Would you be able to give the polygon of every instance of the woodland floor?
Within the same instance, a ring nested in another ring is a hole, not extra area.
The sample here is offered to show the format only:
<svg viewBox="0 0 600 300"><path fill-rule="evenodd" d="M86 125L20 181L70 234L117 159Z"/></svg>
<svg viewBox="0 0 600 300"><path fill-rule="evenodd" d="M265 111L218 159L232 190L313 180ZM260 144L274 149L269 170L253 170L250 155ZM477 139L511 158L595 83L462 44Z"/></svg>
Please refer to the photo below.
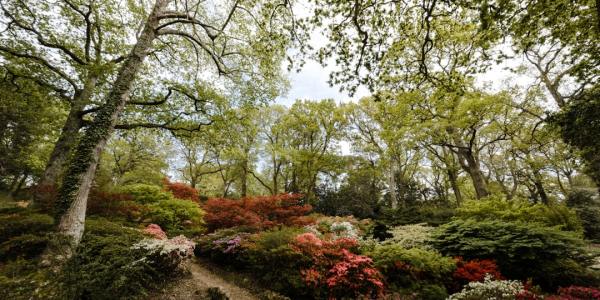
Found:
<svg viewBox="0 0 600 300"><path fill-rule="evenodd" d="M248 280L245 280L237 275L221 269L203 260L194 259L191 263L189 267L190 274L166 286L160 291L152 295L147 299L169 300L190 299L228 299L226 298L211 297L208 290L211 288L219 288L222 293L226 294L229 299L236 300L258 300L257 291L252 291L237 284L240 280L245 282L240 285L249 285Z"/></svg>

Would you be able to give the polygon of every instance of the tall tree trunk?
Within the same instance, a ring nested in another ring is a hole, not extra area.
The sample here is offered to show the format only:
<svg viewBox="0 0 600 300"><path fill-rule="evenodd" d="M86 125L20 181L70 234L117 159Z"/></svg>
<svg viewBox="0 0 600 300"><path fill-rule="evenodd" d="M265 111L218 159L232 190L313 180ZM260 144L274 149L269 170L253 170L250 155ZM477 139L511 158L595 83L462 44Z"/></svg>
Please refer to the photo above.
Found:
<svg viewBox="0 0 600 300"><path fill-rule="evenodd" d="M549 203L549 199L543 185L542 178L540 173L537 169L534 172L534 183L537 193L539 196L543 204L548 205Z"/></svg>
<svg viewBox="0 0 600 300"><path fill-rule="evenodd" d="M483 198L489 195L487 183L483 174L481 171L480 166L478 160L474 157L473 152L461 147L458 151L460 163L464 170L468 173L472 180L473 185L475 190L477 199Z"/></svg>
<svg viewBox="0 0 600 300"><path fill-rule="evenodd" d="M247 196L247 190L248 186L247 182L248 180L247 161L244 161L243 164L244 164L242 172L241 185L241 197L243 198Z"/></svg>
<svg viewBox="0 0 600 300"><path fill-rule="evenodd" d="M169 0L157 0L152 11L147 20L144 28L130 54L124 62L120 69L110 92L107 96L103 107L97 114L93 122L86 131L76 149L63 181L56 207L56 218L60 235L67 237L71 241L66 245L61 245L61 254L69 257L81 239L84 229L87 199L94 176L100 155L112 131L120 113L127 102L132 84L136 75L142 66L156 36L155 28L159 25L159 16L166 6Z"/></svg>
<svg viewBox="0 0 600 300"><path fill-rule="evenodd" d="M396 182L396 174L393 161L390 161L390 164L387 176L388 178L389 193L390 197L390 202L392 209L397 209L398 207L397 185Z"/></svg>
<svg viewBox="0 0 600 300"><path fill-rule="evenodd" d="M447 171L448 178L450 182L456 201L457 206L460 206L463 200L462 201L462 196L459 185L458 184L458 174L457 170L453 168L449 168Z"/></svg>
<svg viewBox="0 0 600 300"><path fill-rule="evenodd" d="M33 198L34 205L38 205L42 203L47 207L51 207L55 193L58 188L60 179L65 169L69 157L76 145L79 135L79 131L82 126L80 113L89 102L96 86L98 79L97 75L91 74L86 81L82 90L78 91L74 97L70 110L58 140L55 144L45 169L34 191Z"/></svg>

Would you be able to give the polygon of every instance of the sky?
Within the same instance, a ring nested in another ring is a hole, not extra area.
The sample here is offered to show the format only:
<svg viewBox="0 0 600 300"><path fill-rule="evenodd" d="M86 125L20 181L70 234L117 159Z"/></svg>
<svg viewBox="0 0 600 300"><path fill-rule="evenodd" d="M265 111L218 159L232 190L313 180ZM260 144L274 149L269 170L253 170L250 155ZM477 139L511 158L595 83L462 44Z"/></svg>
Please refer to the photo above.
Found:
<svg viewBox="0 0 600 300"><path fill-rule="evenodd" d="M369 95L368 90L364 87L360 87L352 98L345 93L339 92L339 86L330 87L328 83L329 74L334 68L333 63L326 67L321 66L318 62L309 59L299 73L293 72L289 73L290 88L287 94L281 96L276 99L277 103L289 106L297 99L319 100L330 98L334 99L336 103L354 101ZM494 91L498 91L505 85L507 80L523 85L527 85L531 84L533 80L530 76L522 75L517 75L506 68L514 68L521 64L525 63L522 58L515 58L505 61L498 65L491 66L487 72L476 76L476 85L481 86L486 85L489 90ZM320 42L313 42L313 46L318 47Z"/></svg>

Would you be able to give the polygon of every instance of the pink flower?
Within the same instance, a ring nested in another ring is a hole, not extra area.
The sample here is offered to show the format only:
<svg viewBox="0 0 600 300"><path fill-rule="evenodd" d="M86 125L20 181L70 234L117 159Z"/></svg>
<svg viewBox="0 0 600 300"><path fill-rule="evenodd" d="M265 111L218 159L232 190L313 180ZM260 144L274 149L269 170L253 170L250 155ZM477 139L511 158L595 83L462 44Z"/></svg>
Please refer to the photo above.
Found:
<svg viewBox="0 0 600 300"><path fill-rule="evenodd" d="M143 231L143 233L151 236L156 239L163 240L167 239L167 237L166 233L162 230L160 226L156 224L149 224Z"/></svg>

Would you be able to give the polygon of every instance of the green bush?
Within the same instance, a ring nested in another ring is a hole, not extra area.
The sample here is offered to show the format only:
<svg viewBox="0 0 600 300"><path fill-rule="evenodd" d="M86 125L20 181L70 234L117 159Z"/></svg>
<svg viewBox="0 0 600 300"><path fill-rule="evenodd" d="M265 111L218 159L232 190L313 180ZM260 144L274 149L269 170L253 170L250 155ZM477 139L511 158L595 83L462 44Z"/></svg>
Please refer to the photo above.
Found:
<svg viewBox="0 0 600 300"><path fill-rule="evenodd" d="M492 220L517 221L532 223L540 223L549 226L560 226L561 229L569 231L582 232L582 226L580 221L575 212L564 205L556 204L547 205L541 204L533 204L525 200L519 199L506 200L498 196L491 196L485 199L466 201L457 211L456 217L461 219Z"/></svg>
<svg viewBox="0 0 600 300"><path fill-rule="evenodd" d="M386 225L391 226L405 225L409 224L424 223L433 226L444 224L451 220L455 213L454 209L450 207L424 206L408 206L408 207L397 209L383 209L380 218Z"/></svg>
<svg viewBox="0 0 600 300"><path fill-rule="evenodd" d="M425 293L438 295L435 299L444 299L446 295L444 285L448 283L456 266L454 259L450 257L445 257L435 251L418 248L407 249L397 244L387 244L378 246L370 253L366 254L373 258L375 265L382 273L386 278L388 287L394 291L421 291ZM433 299L430 297L421 296L425 299ZM439 291L443 289L443 293Z"/></svg>
<svg viewBox="0 0 600 300"><path fill-rule="evenodd" d="M148 290L156 287L171 279L176 273L174 268L168 268L153 259L146 249L132 247L143 239L144 235L139 231L116 224L103 219L97 219L86 222L86 231L76 253L63 268L59 280L62 285L60 298L67 299L133 299L144 298Z"/></svg>
<svg viewBox="0 0 600 300"><path fill-rule="evenodd" d="M0 299L53 299L58 298L51 292L55 286L51 284L47 285L41 290L40 287L40 282L49 282L51 278L49 277L44 268L39 268L37 260L18 258L17 259L0 265Z"/></svg>
<svg viewBox="0 0 600 300"><path fill-rule="evenodd" d="M244 262L249 270L254 274L260 274L258 280L268 286L272 290L283 293L293 298L309 295L312 291L307 290L300 271L311 265L311 259L295 250L290 246L290 242L299 234L303 232L301 229L286 227L282 228L263 232L251 236L249 240L244 246Z"/></svg>
<svg viewBox="0 0 600 300"><path fill-rule="evenodd" d="M566 202L569 207L573 208L578 216L581 220L585 237L593 241L600 243L600 202L593 193L585 191L573 191L568 197Z"/></svg>
<svg viewBox="0 0 600 300"><path fill-rule="evenodd" d="M555 288L559 274L545 272L545 268L557 268L558 264L568 261L572 265L585 266L590 263L590 257L585 253L583 240L574 232L563 231L553 227L548 227L538 223L509 222L500 220L487 220L479 221L472 219L464 220L458 219L440 227L434 235L432 243L434 247L446 255L455 256L461 256L467 259L493 259L498 263L502 274L510 278L522 279L533 278L535 284L538 284L547 289ZM579 279L571 277L560 283L562 285L568 285Z"/></svg>
<svg viewBox="0 0 600 300"><path fill-rule="evenodd" d="M10 260L20 257L28 259L31 259L41 254L47 246L49 240L46 234L25 234L14 237L0 244L0 261Z"/></svg>
<svg viewBox="0 0 600 300"><path fill-rule="evenodd" d="M429 243L432 234L435 229L434 227L426 226L422 224L414 224L410 225L397 226L388 231L392 238L387 239L382 243L387 244L396 244L401 246L405 248L418 248L429 249L432 247Z"/></svg>
<svg viewBox="0 0 600 300"><path fill-rule="evenodd" d="M171 234L177 234L181 233L195 235L203 232L204 228L204 212L197 203L188 200L168 199L148 206L148 211L144 218L148 221L160 225L164 230Z"/></svg>
<svg viewBox="0 0 600 300"><path fill-rule="evenodd" d="M14 237L15 237L30 233L41 234L48 232L53 229L53 218L47 215L34 213L25 210L18 213L0 216L0 243L5 242Z"/></svg>
<svg viewBox="0 0 600 300"><path fill-rule="evenodd" d="M195 239L196 244L195 255L201 257L207 257L216 262L232 265L237 265L241 267L245 267L243 260L243 255L241 245L237 245L238 247L231 248L230 251L226 251L230 246L227 242L236 239L237 237L244 238L249 237L250 233L255 231L251 228L247 227L233 227L218 230L209 234L205 234Z"/></svg>
<svg viewBox="0 0 600 300"><path fill-rule="evenodd" d="M172 194L163 190L164 189L160 186L144 184L133 184L129 185L123 186L118 189L118 192L126 194L132 196L133 200L138 203L145 204L152 204L173 199Z"/></svg>

